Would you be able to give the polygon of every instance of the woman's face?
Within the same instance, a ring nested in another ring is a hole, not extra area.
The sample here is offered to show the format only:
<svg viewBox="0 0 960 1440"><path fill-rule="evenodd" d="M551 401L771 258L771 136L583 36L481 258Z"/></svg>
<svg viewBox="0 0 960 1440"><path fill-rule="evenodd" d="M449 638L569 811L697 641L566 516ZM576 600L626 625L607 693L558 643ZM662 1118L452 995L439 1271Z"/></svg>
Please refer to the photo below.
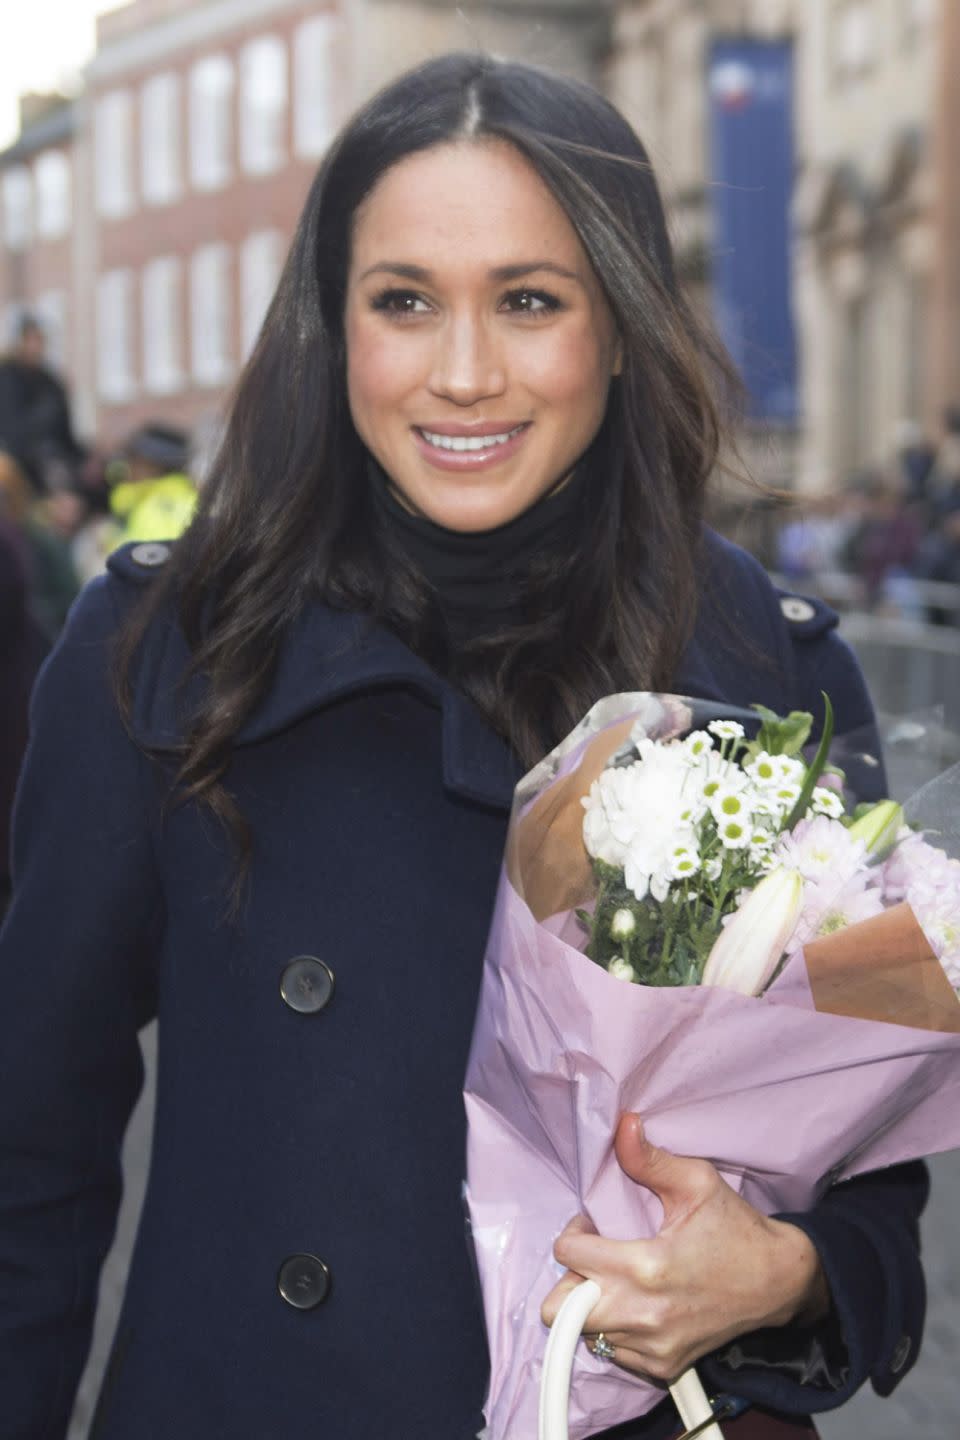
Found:
<svg viewBox="0 0 960 1440"><path fill-rule="evenodd" d="M566 476L597 433L605 411L609 382L618 367L618 343L613 317L589 260L566 214L530 165L513 146L499 141L450 143L407 157L384 175L356 213L345 309L349 403L355 427L410 509L445 528L465 532L489 530L517 517Z"/></svg>

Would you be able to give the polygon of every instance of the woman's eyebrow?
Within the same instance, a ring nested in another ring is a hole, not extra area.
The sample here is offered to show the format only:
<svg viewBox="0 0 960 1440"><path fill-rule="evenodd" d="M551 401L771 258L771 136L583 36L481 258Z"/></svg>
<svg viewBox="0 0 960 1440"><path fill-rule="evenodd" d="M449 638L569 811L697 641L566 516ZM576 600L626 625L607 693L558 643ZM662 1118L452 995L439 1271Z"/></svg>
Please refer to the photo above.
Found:
<svg viewBox="0 0 960 1440"><path fill-rule="evenodd" d="M510 282L538 272L548 272L582 285L582 277L576 272L549 260L533 260L495 267L488 272L491 279L500 282ZM385 273L422 283L428 283L434 279L433 272L426 268L413 264L401 262L379 262L363 272L359 279L364 280L374 274Z"/></svg>

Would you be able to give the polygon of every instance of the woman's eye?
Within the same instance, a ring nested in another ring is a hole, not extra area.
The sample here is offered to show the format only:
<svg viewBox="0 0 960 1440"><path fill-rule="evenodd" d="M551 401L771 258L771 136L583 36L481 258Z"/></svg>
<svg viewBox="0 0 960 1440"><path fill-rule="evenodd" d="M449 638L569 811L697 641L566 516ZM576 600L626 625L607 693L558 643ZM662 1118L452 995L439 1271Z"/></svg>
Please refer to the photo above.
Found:
<svg viewBox="0 0 960 1440"><path fill-rule="evenodd" d="M504 298L504 303L512 312L535 315L554 313L561 308L560 301L554 296L546 292L531 290L516 290L508 293Z"/></svg>
<svg viewBox="0 0 960 1440"><path fill-rule="evenodd" d="M413 292L398 290L388 290L375 297L372 303L374 310L401 317L420 315L429 311L429 306L420 296Z"/></svg>

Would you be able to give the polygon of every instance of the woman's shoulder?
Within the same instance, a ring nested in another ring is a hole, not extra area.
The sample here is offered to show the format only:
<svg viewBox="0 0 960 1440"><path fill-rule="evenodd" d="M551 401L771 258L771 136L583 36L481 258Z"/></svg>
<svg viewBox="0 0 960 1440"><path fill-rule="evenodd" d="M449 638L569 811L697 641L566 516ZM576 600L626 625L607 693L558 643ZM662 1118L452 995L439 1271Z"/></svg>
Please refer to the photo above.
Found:
<svg viewBox="0 0 960 1440"><path fill-rule="evenodd" d="M712 654L734 655L742 662L746 656L761 655L776 669L783 707L820 713L822 691L828 694L835 709L840 734L873 726L873 709L857 658L838 631L839 614L819 598L779 589L756 558L740 546L711 530L704 535L700 617L697 636Z"/></svg>
<svg viewBox="0 0 960 1440"><path fill-rule="evenodd" d="M718 607L733 616L758 638L757 630L766 629L791 644L815 642L836 631L840 619L837 612L817 598L778 588L758 559L744 548L713 530L706 529L703 540L704 565L702 587L702 603L705 610Z"/></svg>

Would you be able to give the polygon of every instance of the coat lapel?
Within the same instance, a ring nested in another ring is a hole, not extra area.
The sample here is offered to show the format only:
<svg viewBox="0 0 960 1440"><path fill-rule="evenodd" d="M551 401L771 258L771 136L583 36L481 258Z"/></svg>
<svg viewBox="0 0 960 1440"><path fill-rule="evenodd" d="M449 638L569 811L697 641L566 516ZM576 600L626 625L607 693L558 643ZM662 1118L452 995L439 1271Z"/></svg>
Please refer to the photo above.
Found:
<svg viewBox="0 0 960 1440"><path fill-rule="evenodd" d="M442 778L447 791L478 804L509 810L522 767L504 741L492 730L478 710L390 632L370 623L365 617L339 612L318 603L308 606L281 645L274 679L265 698L239 731L235 743L241 746L267 739L310 714L351 695L378 689L410 687L442 709ZM167 617L155 627L140 657L131 723L135 738L148 749L170 753L180 748L185 720L202 694L203 678L194 677L184 685L180 683L189 661L189 651L180 626Z"/></svg>

